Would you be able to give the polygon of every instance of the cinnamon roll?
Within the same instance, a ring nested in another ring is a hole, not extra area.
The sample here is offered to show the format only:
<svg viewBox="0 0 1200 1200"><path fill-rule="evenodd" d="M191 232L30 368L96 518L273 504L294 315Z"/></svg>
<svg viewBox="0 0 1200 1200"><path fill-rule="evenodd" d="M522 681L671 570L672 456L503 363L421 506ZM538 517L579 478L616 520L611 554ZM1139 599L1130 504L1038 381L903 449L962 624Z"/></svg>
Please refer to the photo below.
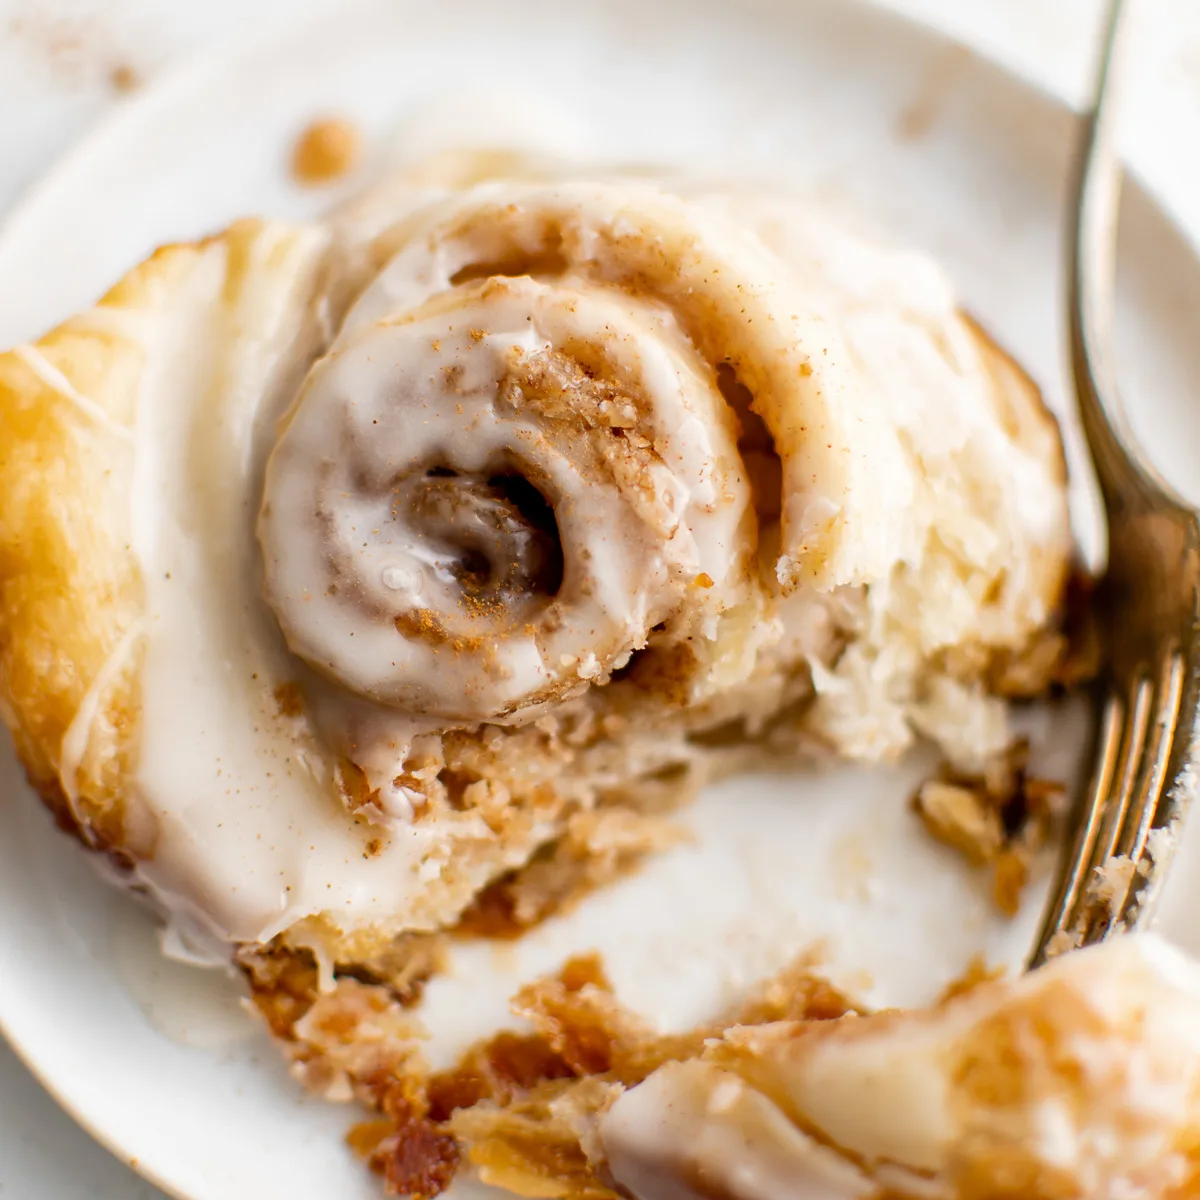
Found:
<svg viewBox="0 0 1200 1200"><path fill-rule="evenodd" d="M741 761L740 752L889 759L926 735L960 763L983 759L1006 744L1005 695L1042 691L1056 675L1070 538L1059 433L1029 379L961 310L936 266L797 199L599 174L587 179L498 160L419 171L312 225L247 220L206 241L163 248L90 309L0 362L0 704L33 784L63 821L161 902L188 943L222 954L279 939L344 964L377 953L401 935L450 925L484 886L561 837L571 820L599 804L638 812L673 779L691 783Z"/></svg>

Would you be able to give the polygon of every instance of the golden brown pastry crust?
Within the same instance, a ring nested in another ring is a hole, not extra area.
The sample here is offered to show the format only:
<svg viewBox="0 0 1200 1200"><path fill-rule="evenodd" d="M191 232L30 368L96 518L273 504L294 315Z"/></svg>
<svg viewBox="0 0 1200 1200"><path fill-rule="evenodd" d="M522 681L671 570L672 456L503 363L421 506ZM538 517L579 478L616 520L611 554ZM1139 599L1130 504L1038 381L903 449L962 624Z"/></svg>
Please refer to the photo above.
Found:
<svg viewBox="0 0 1200 1200"><path fill-rule="evenodd" d="M147 363L147 349L122 323L152 317L171 303L189 274L213 254L223 257L223 302L231 306L267 264L256 264L252 249L269 224L245 219L213 238L161 247L104 295L93 309L73 317L31 344L0 355L0 558L0 709L31 783L62 826L121 863L154 853L143 823L127 820L128 784L136 758L139 721L139 625L146 614L140 567L133 548L131 501L136 410ZM97 702L73 780L63 778L63 740L89 699Z"/></svg>
<svg viewBox="0 0 1200 1200"><path fill-rule="evenodd" d="M993 338L973 316L964 312L963 318L976 343L991 380L994 406L1010 436L1040 462L1054 463L1054 476L1065 490L1068 482L1068 468L1059 424L1047 406L1038 385L1015 358ZM1053 636L1061 635L1061 623L1065 615L1066 592L1072 568L1072 562L1067 548L1059 546L1052 551L1033 548L1029 568L1035 580L1034 590L1047 598L1047 610L1058 614L1060 621L1046 631ZM1015 682L1006 687L998 667L1012 672L1014 662L1025 661L1039 649L1040 639L1035 639L1033 645L995 654L987 674L996 690L1005 695L1022 694ZM1044 656L1042 663L1030 676L1028 694L1036 695L1044 691L1053 679L1054 665ZM1058 648L1059 655L1067 653L1064 645Z"/></svg>

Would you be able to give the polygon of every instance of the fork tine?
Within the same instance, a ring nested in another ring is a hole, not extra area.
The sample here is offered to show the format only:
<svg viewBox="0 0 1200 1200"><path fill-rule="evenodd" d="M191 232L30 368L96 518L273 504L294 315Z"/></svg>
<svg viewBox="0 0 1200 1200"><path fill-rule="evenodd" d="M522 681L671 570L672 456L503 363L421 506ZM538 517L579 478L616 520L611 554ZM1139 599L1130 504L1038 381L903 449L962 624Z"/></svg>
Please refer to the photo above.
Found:
<svg viewBox="0 0 1200 1200"><path fill-rule="evenodd" d="M1087 820L1092 829L1086 854L1076 861L1075 870L1078 880L1069 906L1060 914L1055 932L1069 935L1071 944L1080 945L1089 930L1098 870L1109 861L1119 840L1137 776L1149 716L1150 684L1144 679L1138 679L1125 697L1118 692L1112 694L1113 708L1122 718L1115 738L1116 756L1105 790L1096 789L1089 796L1091 808ZM1110 757L1106 747L1105 760Z"/></svg>
<svg viewBox="0 0 1200 1200"><path fill-rule="evenodd" d="M1131 857L1139 854L1150 831L1155 813L1155 802L1162 792L1168 759L1173 741L1182 686L1183 664L1177 652L1166 655L1160 671L1159 685L1156 691L1157 704L1149 724L1148 737L1130 816L1139 809L1143 813L1140 821L1126 820L1122 836L1115 848L1116 854Z"/></svg>
<svg viewBox="0 0 1200 1200"><path fill-rule="evenodd" d="M1100 836L1096 840L1090 859L1090 869L1102 866L1116 853L1130 811L1136 783L1140 772L1153 697L1153 683L1143 675L1135 680L1130 690L1131 694L1126 703L1126 716L1114 787L1103 800L1104 810ZM1072 924L1079 912L1071 913ZM1086 890L1081 902L1087 899Z"/></svg>
<svg viewBox="0 0 1200 1200"><path fill-rule="evenodd" d="M1114 692L1109 695L1103 714L1096 774L1079 818L1070 871L1045 922L1033 965L1039 965L1061 948L1086 945L1102 939L1111 928L1128 922L1137 910L1141 891L1139 865L1143 862L1158 813L1178 719L1184 672L1181 656L1175 652L1164 659L1156 682L1143 675L1132 685L1128 698ZM1101 871L1114 857L1128 860L1131 866L1125 886L1098 904L1095 889Z"/></svg>
<svg viewBox="0 0 1200 1200"><path fill-rule="evenodd" d="M1031 968L1042 965L1050 955L1052 946L1067 928L1069 915L1076 912L1090 876L1094 849L1099 838L1106 805L1116 773L1125 721L1125 705L1120 696L1111 693L1106 699L1097 728L1093 774L1076 813L1073 843L1069 857L1062 860L1064 870L1052 903L1047 910L1030 964Z"/></svg>
<svg viewBox="0 0 1200 1200"><path fill-rule="evenodd" d="M1135 795L1116 853L1129 859L1140 869L1146 857L1151 833L1158 826L1170 758L1178 725L1185 670L1181 654L1175 649L1165 657L1161 667L1156 708L1150 723L1149 736ZM1133 918L1138 906L1140 889L1137 885L1141 871L1135 871L1119 906L1114 905L1114 915L1123 925ZM1134 813L1140 813L1140 819L1132 820Z"/></svg>

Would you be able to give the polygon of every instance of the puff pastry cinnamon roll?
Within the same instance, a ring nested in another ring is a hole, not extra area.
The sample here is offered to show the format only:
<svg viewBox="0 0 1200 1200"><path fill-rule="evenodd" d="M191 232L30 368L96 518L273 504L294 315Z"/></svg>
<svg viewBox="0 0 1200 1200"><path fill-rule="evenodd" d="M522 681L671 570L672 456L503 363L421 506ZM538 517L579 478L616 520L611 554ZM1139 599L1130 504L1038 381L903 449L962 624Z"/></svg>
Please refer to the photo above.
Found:
<svg viewBox="0 0 1200 1200"><path fill-rule="evenodd" d="M351 959L397 934L451 923L483 886L561 836L570 818L598 804L636 809L647 787L731 764L739 746L877 760L899 754L920 732L963 761L1003 745L1003 693L1044 688L1051 676L1070 539L1060 438L1032 383L961 311L938 268L797 201L622 178L573 179L504 169L497 179L428 170L318 224L245 221L206 241L161 249L90 310L0 360L0 701L32 780L63 820L134 873L194 941L259 944L282 935Z"/></svg>

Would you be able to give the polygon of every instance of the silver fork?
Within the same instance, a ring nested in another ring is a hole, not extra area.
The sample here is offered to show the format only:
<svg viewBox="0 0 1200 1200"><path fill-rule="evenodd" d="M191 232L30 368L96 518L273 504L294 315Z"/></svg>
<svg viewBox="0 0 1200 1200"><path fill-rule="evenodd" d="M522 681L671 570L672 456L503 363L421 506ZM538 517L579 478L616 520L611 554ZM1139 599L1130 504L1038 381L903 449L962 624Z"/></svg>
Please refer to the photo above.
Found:
<svg viewBox="0 0 1200 1200"><path fill-rule="evenodd" d="M1030 965L1036 967L1063 950L1098 942L1115 933L1145 927L1151 918L1198 781L1197 715L1200 710L1200 526L1195 512L1163 481L1135 443L1120 404L1110 357L1117 219L1122 172L1115 146L1118 80L1128 24L1125 0L1111 0L1092 113L1084 120L1070 233L1069 314L1071 362L1082 421L1103 497L1108 529L1108 566L1097 592L1097 615L1106 656L1093 774L1075 813L1069 848Z"/></svg>

